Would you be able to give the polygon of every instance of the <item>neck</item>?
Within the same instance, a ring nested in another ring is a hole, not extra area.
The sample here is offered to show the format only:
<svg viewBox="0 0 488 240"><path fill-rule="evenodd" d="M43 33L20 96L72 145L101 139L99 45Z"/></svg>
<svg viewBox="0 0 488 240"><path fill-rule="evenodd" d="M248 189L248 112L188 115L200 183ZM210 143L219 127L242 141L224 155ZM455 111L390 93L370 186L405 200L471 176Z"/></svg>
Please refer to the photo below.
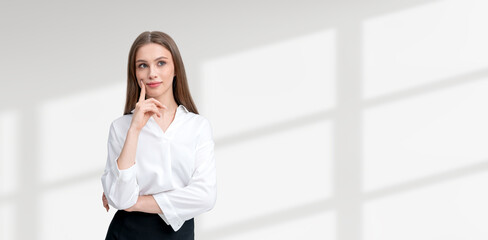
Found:
<svg viewBox="0 0 488 240"><path fill-rule="evenodd" d="M178 106L178 105L175 100L171 89L169 89L168 94L164 94L156 98L155 99L162 103L164 105L168 108L168 109L164 111L173 112L174 112Z"/></svg>

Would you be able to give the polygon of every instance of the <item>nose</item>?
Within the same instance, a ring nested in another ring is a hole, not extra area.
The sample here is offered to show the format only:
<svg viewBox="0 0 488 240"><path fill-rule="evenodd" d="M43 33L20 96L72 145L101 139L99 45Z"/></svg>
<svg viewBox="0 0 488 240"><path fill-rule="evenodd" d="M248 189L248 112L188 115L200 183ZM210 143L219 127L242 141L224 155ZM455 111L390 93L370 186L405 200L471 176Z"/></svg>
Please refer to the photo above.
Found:
<svg viewBox="0 0 488 240"><path fill-rule="evenodd" d="M151 80L157 78L157 74L156 73L155 68L151 68L153 67L149 68L149 74L148 78Z"/></svg>

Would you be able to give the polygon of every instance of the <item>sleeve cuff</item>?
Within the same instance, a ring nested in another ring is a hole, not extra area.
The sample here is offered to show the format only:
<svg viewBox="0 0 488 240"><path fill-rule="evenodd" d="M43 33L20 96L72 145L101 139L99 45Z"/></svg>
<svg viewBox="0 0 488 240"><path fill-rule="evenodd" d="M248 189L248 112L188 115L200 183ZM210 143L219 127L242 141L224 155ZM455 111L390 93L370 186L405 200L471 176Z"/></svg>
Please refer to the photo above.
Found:
<svg viewBox="0 0 488 240"><path fill-rule="evenodd" d="M161 193L153 195L163 214L159 214L160 217L168 224L172 227L175 232L179 230L181 228L185 221L182 220L177 214L172 204L168 198L164 193Z"/></svg>
<svg viewBox="0 0 488 240"><path fill-rule="evenodd" d="M122 170L119 169L117 163L116 164L116 174L119 179L124 182L127 182L134 178L135 178L136 172L136 164L135 164L130 167L126 169Z"/></svg>

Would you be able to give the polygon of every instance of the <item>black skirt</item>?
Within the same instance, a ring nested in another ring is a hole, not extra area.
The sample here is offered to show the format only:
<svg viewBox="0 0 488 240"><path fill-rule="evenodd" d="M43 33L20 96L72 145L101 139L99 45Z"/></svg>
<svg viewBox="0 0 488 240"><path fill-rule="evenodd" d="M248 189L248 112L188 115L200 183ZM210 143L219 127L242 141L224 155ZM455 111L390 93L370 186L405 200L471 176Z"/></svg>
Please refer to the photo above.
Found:
<svg viewBox="0 0 488 240"><path fill-rule="evenodd" d="M139 212L129 212L122 210L118 210L111 221L105 240L135 240L140 239L149 240L153 239L164 240L194 240L194 219L187 220L177 232L174 231L171 226L166 224L158 214L154 214Z"/></svg>

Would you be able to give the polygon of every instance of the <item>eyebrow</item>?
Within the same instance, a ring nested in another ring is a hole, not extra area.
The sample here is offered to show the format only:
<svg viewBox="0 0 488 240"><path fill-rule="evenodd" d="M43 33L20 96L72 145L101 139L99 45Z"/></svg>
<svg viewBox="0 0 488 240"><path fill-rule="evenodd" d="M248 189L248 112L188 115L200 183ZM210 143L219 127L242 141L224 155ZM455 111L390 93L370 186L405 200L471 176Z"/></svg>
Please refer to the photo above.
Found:
<svg viewBox="0 0 488 240"><path fill-rule="evenodd" d="M155 61L162 59L169 59L166 57L163 56L156 58ZM137 62L135 63L140 62L147 62L144 60L140 59L135 61Z"/></svg>

